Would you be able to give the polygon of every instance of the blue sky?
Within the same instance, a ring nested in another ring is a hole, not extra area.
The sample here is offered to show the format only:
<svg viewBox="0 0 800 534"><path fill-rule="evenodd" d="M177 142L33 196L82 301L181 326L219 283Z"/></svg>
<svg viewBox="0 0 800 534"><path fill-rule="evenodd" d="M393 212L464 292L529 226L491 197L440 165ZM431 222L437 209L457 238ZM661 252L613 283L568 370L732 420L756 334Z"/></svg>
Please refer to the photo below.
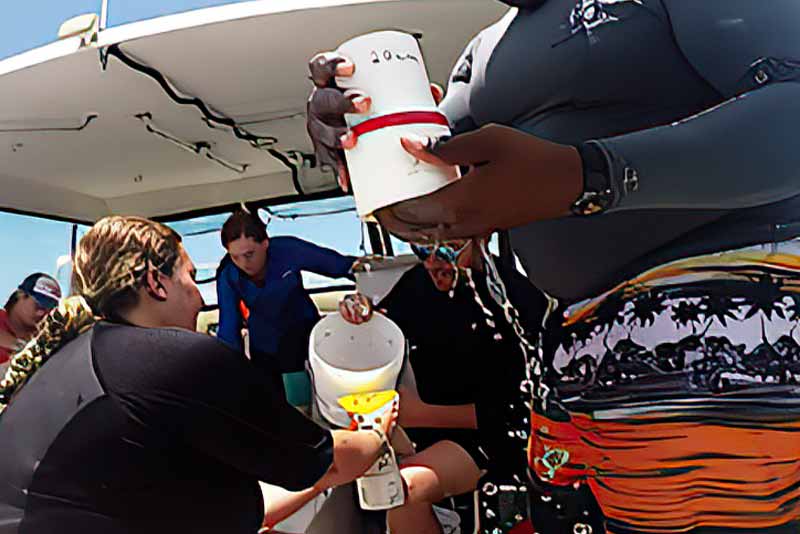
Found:
<svg viewBox="0 0 800 534"><path fill-rule="evenodd" d="M76 15L87 13L101 13L101 0L5 0L2 4L2 18L0 38L0 59L45 44L54 40L61 23ZM109 0L108 25L113 26L166 14L175 13L193 9L233 3L237 0Z"/></svg>
<svg viewBox="0 0 800 534"><path fill-rule="evenodd" d="M0 307L11 292L28 273L39 271L55 274L58 256L69 254L71 224L0 212L0 248L3 252L3 260L0 264ZM0 26L0 59L52 42L62 21L76 15L93 12L100 14L101 0L7 0L2 7L3 17ZM358 254L361 238L358 220L353 212L338 215L289 221L273 220L268 228L273 235L287 234L296 235L350 254ZM237 2L228 0L109 0L108 25L112 26L165 14ZM186 246L196 263L201 264L217 262L224 252L219 244L219 233L185 238ZM220 225L225 216L180 225L179 230L188 230L197 226Z"/></svg>

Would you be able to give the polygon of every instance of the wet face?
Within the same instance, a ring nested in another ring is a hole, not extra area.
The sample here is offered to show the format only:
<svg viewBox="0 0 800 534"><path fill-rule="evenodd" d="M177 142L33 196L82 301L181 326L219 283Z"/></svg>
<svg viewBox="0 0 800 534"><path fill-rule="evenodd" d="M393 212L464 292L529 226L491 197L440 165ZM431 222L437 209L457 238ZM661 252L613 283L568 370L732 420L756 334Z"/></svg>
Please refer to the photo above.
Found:
<svg viewBox="0 0 800 534"><path fill-rule="evenodd" d="M424 261L424 265L437 290L442 291L449 291L453 286L455 279L455 269L452 263L443 260L432 255Z"/></svg>
<svg viewBox="0 0 800 534"><path fill-rule="evenodd" d="M168 278L164 277L163 285L167 296L165 301L166 307L164 314L168 325L192 330L196 330L197 317L203 304L202 297L195 281L196 275L196 269L191 259L182 246L181 253L172 276Z"/></svg>
<svg viewBox="0 0 800 534"><path fill-rule="evenodd" d="M263 274L266 265L269 242L268 238L260 242L250 237L243 236L228 243L227 250L234 264L251 278L260 278Z"/></svg>
<svg viewBox="0 0 800 534"><path fill-rule="evenodd" d="M26 294L20 298L14 306L12 312L16 321L21 325L28 330L32 330L36 328L39 322L46 316L50 309L42 306L31 296Z"/></svg>
<svg viewBox="0 0 800 534"><path fill-rule="evenodd" d="M449 291L453 286L455 282L456 272L456 264L460 267L469 267L471 260L471 254L472 248L468 241L461 241L459 242L451 242L443 244L446 248L457 253L454 261L449 258L445 258L446 254L441 254L431 253L423 260L423 264L432 280L437 290L442 291Z"/></svg>

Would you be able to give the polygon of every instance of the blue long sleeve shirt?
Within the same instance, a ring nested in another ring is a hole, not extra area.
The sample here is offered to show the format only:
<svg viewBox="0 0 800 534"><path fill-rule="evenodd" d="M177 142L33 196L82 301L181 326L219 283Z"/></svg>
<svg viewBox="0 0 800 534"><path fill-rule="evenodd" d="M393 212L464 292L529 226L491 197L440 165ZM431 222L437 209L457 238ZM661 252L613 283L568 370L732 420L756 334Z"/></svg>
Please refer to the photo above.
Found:
<svg viewBox="0 0 800 534"><path fill-rule="evenodd" d="M261 287L253 282L226 256L218 270L217 279L217 292L219 308L218 338L237 349L242 350L241 332L243 321L239 303L243 300L250 312L248 324L251 351L277 356L288 337L293 339L292 350L307 350L298 339L306 336L319 317L318 311L303 286L301 271L307 271L334 278L349 277L354 258L294 237L270 237L264 283Z"/></svg>

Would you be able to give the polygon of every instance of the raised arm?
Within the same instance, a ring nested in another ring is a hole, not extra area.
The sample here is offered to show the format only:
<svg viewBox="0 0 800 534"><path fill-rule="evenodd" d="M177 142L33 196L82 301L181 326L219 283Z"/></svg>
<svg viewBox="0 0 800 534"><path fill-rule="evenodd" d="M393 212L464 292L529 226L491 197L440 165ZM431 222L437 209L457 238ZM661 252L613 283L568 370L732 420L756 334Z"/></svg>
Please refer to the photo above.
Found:
<svg viewBox="0 0 800 534"><path fill-rule="evenodd" d="M343 255L334 250L320 246L310 242L295 238L291 238L293 252L298 259L301 269L332 278L354 278L350 271L355 261L355 257Z"/></svg>

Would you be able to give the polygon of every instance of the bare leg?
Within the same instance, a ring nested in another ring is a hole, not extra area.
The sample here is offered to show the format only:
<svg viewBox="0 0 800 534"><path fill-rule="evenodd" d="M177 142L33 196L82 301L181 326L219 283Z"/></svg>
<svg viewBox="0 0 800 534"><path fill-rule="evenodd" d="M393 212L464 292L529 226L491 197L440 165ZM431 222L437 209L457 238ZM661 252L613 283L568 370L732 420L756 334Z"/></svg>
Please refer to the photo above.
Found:
<svg viewBox="0 0 800 534"><path fill-rule="evenodd" d="M475 489L482 472L467 452L453 441L441 441L415 455L403 460L401 464L401 474L407 486L408 492L405 505L389 511L388 518L391 534L441 534L441 528L432 510L432 504L450 496L469 492Z"/></svg>

